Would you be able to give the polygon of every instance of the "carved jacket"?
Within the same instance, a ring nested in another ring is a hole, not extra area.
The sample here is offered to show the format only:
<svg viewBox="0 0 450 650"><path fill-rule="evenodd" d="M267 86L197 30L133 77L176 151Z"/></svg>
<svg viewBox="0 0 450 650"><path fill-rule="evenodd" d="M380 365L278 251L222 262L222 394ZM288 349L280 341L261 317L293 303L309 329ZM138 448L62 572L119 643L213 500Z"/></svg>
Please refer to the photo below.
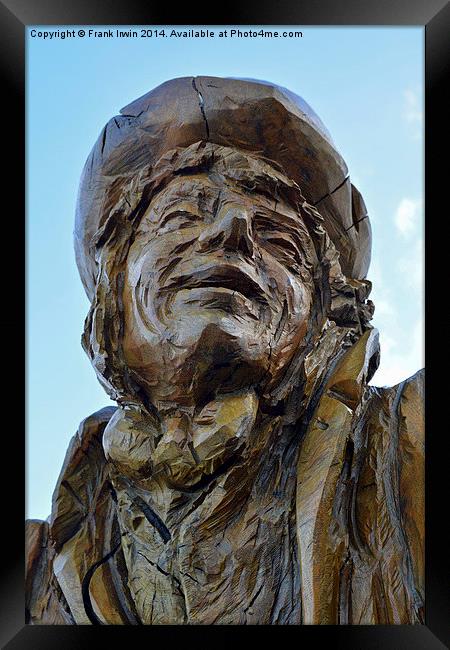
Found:
<svg viewBox="0 0 450 650"><path fill-rule="evenodd" d="M263 491L258 477L244 500L239 495L237 477L245 477L245 467L239 475L231 468L200 492L175 497L174 512L182 501L186 516L176 530L142 498L121 506L128 512L137 509L127 526L119 515L119 500L102 446L102 433L117 408L104 408L83 421L70 444L53 497L52 514L47 521L27 520L26 607L29 624L151 624L155 623L296 624L388 624L423 623L424 596L424 371L391 388L376 388L366 384L377 331L371 329L341 357L318 392L303 436L293 440L279 465L293 464L290 480L284 483L265 475ZM136 527L148 545L134 546L128 542Z"/></svg>

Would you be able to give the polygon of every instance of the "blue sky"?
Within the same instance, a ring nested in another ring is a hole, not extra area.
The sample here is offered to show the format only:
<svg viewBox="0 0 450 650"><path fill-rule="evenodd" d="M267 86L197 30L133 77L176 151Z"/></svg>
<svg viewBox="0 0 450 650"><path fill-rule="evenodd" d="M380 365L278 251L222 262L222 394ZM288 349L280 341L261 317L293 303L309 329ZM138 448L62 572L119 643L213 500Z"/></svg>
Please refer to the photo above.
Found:
<svg viewBox="0 0 450 650"><path fill-rule="evenodd" d="M423 367L423 29L419 28L303 28L302 39L179 39L167 38L107 39L81 38L44 40L27 36L27 508L27 517L45 519L50 513L51 497L70 439L83 418L111 402L98 383L79 342L89 305L76 269L72 239L75 203L79 178L85 161L103 125L125 105L169 78L194 75L231 76L270 80L302 96L321 117L347 163L352 181L363 194L370 215L373 233L372 265L368 275L375 285L371 297L377 306L373 323L381 333L381 365L372 382L376 385L393 385ZM214 27L216 34L224 28Z"/></svg>

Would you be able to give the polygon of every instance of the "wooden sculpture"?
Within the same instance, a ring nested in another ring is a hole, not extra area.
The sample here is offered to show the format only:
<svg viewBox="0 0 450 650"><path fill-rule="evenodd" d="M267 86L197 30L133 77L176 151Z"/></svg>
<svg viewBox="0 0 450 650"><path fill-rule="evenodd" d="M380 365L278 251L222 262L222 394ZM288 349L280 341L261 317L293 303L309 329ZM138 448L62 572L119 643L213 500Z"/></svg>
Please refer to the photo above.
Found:
<svg viewBox="0 0 450 650"><path fill-rule="evenodd" d="M424 622L424 511L423 370L391 389L367 386L379 363L378 335L369 323L373 312L367 275L371 244L369 219L361 196L349 180L347 169L320 120L302 99L282 88L260 81L198 77L170 80L128 106L105 126L84 167L77 206L75 241L77 264L91 304L82 341L102 385L119 406L106 408L86 418L72 440L53 497L49 521L27 521L27 620L34 624L379 624Z"/></svg>

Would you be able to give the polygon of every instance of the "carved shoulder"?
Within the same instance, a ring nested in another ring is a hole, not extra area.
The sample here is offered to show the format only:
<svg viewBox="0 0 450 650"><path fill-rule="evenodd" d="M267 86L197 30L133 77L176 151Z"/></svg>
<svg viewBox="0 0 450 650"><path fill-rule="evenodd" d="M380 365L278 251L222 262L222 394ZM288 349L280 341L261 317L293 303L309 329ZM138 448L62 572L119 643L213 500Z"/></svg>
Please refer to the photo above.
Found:
<svg viewBox="0 0 450 650"><path fill-rule="evenodd" d="M391 390L397 390L397 399L392 414L392 421L396 426L396 431L393 435L397 443L398 473L398 507L400 515L404 538L410 552L412 574L422 602L424 598L424 548L425 496L425 468L424 455L425 433L425 420L424 416L425 400L424 390L425 380L425 370L424 368Z"/></svg>
<svg viewBox="0 0 450 650"><path fill-rule="evenodd" d="M367 560L366 567L370 566L372 613L362 608L357 612L362 622L370 616L377 622L392 623L410 623L423 622L424 585L424 369L391 388L372 388L361 431L365 433L361 442L366 451L361 454L360 471L355 475L356 483L354 521L360 546L373 560ZM353 593L361 602L364 588L359 595L355 588Z"/></svg>
<svg viewBox="0 0 450 650"><path fill-rule="evenodd" d="M402 624L423 622L424 580L424 370L392 388L376 388L366 384L366 369L370 366L372 334L367 334L345 355L328 382L307 430L300 451L297 482L297 535L302 575L303 618L305 623Z"/></svg>
<svg viewBox="0 0 450 650"><path fill-rule="evenodd" d="M51 537L57 551L76 533L82 522L96 509L98 498L105 482L106 463L102 445L102 435L107 424L117 409L116 407L105 407L84 419L80 424L77 432L73 437L69 445L65 458L52 498L52 511L50 519L50 529Z"/></svg>
<svg viewBox="0 0 450 650"><path fill-rule="evenodd" d="M54 492L52 502L52 512L47 521L31 520L26 521L26 601L28 622L34 624L61 624L74 623L76 619L70 605L64 595L64 589L60 582L57 569L61 550L76 538L88 540L87 529L94 531L93 520L98 520L97 514L100 508L105 508L111 499L107 491L106 466L101 440L104 428L116 410L116 407L106 407L91 415L81 422L77 432L72 438Z"/></svg>

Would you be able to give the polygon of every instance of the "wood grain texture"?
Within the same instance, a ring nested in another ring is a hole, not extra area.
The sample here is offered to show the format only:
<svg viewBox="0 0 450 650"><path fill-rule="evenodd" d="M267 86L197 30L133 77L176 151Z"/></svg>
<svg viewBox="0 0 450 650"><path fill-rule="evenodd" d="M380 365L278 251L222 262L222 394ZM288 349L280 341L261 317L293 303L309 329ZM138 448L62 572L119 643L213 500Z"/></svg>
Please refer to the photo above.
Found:
<svg viewBox="0 0 450 650"><path fill-rule="evenodd" d="M370 325L374 307L369 299L370 225L364 201L348 177L346 166L321 121L302 99L267 82L197 77L171 80L132 103L106 125L85 166L80 187L75 234L77 262L91 305L81 340L103 387L118 404L87 417L72 440L55 490L49 522L27 521L27 617L31 624L377 624L424 622L424 475L423 370L392 389L368 386L379 362L378 334Z"/></svg>

